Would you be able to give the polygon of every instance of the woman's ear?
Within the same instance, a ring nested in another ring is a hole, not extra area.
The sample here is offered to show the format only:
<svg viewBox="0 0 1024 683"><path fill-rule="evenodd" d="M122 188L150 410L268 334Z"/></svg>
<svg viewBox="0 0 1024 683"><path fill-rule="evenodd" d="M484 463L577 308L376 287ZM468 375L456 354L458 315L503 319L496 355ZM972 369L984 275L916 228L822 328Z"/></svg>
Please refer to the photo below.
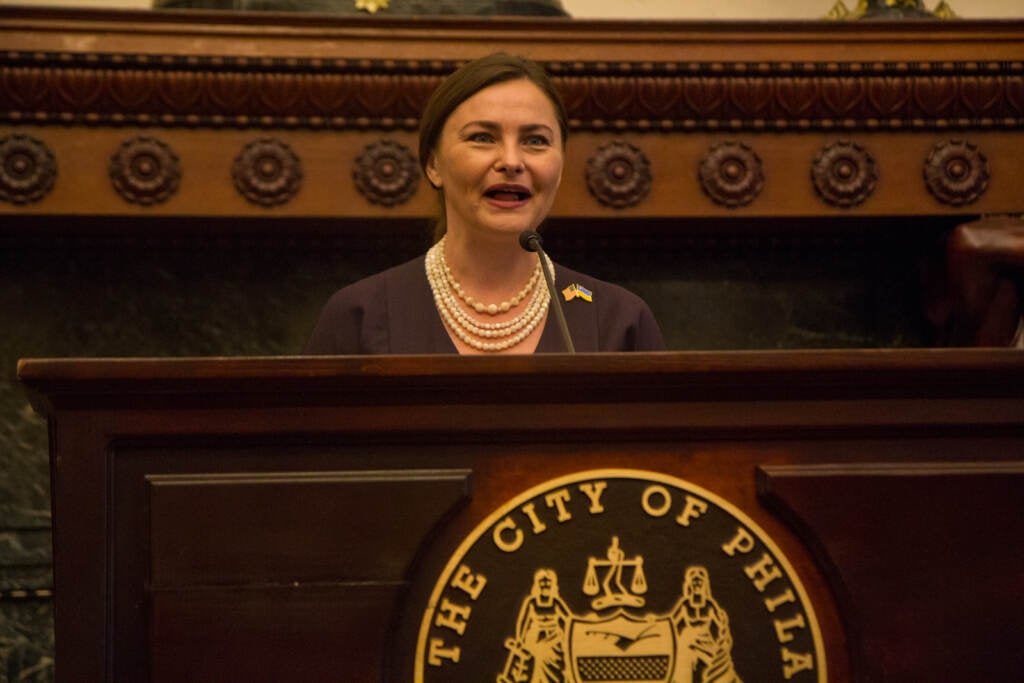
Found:
<svg viewBox="0 0 1024 683"><path fill-rule="evenodd" d="M436 189L441 189L442 185L441 176L436 166L436 156L432 154L425 165L425 170L429 183Z"/></svg>

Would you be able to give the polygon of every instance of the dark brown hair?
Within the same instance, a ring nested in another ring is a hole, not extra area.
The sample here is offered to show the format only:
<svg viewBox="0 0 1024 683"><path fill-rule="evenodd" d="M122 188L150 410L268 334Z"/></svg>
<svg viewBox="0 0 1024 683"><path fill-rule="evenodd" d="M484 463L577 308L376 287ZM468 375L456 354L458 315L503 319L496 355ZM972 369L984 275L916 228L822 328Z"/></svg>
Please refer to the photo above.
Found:
<svg viewBox="0 0 1024 683"><path fill-rule="evenodd" d="M564 105L551 79L540 65L528 59L503 53L495 53L466 63L446 78L431 95L421 115L419 133L419 164L426 177L427 164L438 143L445 123L456 108L479 91L496 84L517 80L528 80L538 87L552 104L559 127L563 148L568 134L568 121ZM446 233L443 193L438 189L438 194L441 205L434 231L435 242Z"/></svg>

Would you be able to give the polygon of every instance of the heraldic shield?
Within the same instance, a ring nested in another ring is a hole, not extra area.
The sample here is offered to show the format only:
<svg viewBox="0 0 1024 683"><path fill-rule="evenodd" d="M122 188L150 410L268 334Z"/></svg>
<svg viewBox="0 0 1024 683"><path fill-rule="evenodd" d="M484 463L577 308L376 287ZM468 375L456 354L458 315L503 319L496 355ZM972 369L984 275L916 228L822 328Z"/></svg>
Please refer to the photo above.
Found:
<svg viewBox="0 0 1024 683"><path fill-rule="evenodd" d="M638 594L647 592L643 555L626 556L617 537L613 537L605 558L589 557L582 591L593 598L589 604L594 611L584 614L574 613L560 593L557 573L548 567L536 570L530 595L522 602L515 637L506 639L507 660L496 683L584 683L609 681L679 683L743 683L734 670L731 655L732 643L727 614L711 596L709 570L697 564L686 569L683 593L669 614L637 613L647 602ZM627 587L627 573L633 576Z"/></svg>
<svg viewBox="0 0 1024 683"><path fill-rule="evenodd" d="M593 681L654 681L668 683L675 668L676 644L671 621L666 617L640 619L619 610L610 616L602 619L575 618L570 622L568 656L575 682L583 683Z"/></svg>

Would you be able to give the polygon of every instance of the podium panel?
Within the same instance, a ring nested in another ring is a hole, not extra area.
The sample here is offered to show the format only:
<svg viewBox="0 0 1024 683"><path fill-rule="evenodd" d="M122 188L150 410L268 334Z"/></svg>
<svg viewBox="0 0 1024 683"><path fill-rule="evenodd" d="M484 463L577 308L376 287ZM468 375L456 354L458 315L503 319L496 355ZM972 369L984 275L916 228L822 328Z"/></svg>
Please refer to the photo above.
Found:
<svg viewBox="0 0 1024 683"><path fill-rule="evenodd" d="M886 351L618 354L492 358L398 357L24 360L18 370L36 408L50 419L53 500L57 677L61 681L529 681L686 680L809 681L1014 680L1024 675L1024 653L1016 627L1024 610L1024 550L1017 541L1024 533L1024 354L997 350Z"/></svg>

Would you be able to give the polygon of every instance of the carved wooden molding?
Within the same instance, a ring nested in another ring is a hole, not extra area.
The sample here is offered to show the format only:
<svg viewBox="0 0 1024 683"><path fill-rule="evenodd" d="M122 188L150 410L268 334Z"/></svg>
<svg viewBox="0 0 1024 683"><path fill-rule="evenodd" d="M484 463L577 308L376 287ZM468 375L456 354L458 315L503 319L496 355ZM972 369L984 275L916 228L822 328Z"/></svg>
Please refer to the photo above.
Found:
<svg viewBox="0 0 1024 683"><path fill-rule="evenodd" d="M598 148L593 156L588 159L586 167L586 177L588 190L601 204L615 208L623 208L633 206L641 202L650 193L652 182L649 158L638 148L624 141L613 141Z"/></svg>
<svg viewBox="0 0 1024 683"><path fill-rule="evenodd" d="M861 204L875 189L879 177L874 159L863 147L851 141L840 141L824 147L813 162L811 172L812 181L819 196L828 204L839 207L846 208Z"/></svg>
<svg viewBox="0 0 1024 683"><path fill-rule="evenodd" d="M246 145L235 159L232 168L232 175L236 189L250 202L266 207L277 206L288 202L297 193L301 186L303 174L300 160L287 144L272 138L261 138Z"/></svg>
<svg viewBox="0 0 1024 683"><path fill-rule="evenodd" d="M764 185L764 176L762 162L756 153L748 146L742 143L727 141L712 147L701 161L699 169L699 175L702 189L717 204L730 208L736 208L750 204L760 193Z"/></svg>
<svg viewBox="0 0 1024 683"><path fill-rule="evenodd" d="M924 179L929 192L941 202L954 206L962 206L974 202L986 191L990 177L988 161L975 145L962 140L951 140L935 145L924 164Z"/></svg>
<svg viewBox="0 0 1024 683"><path fill-rule="evenodd" d="M679 130L734 131L1014 129L1024 127L1024 62L965 62L656 63L546 62L567 104L571 127L578 130L674 131ZM13 123L229 128L233 127L414 130L426 99L441 79L458 65L449 61L316 59L8 51L0 55L0 122Z"/></svg>
<svg viewBox="0 0 1024 683"><path fill-rule="evenodd" d="M137 137L124 142L112 156L109 167L109 174L114 188L126 201L146 206L164 202L177 191L181 176L181 169L178 157L169 146L156 138L148 137Z"/></svg>
<svg viewBox="0 0 1024 683"><path fill-rule="evenodd" d="M0 139L0 200L20 205L38 201L51 191L55 182L57 174L57 166L54 154L46 144L32 136L21 134L13 134Z"/></svg>
<svg viewBox="0 0 1024 683"><path fill-rule="evenodd" d="M362 152L355 160L353 168L353 180L358 191L372 203L385 206L394 206L408 201L415 193L418 186L419 172L414 153L406 146L395 141L381 140L366 146Z"/></svg>

